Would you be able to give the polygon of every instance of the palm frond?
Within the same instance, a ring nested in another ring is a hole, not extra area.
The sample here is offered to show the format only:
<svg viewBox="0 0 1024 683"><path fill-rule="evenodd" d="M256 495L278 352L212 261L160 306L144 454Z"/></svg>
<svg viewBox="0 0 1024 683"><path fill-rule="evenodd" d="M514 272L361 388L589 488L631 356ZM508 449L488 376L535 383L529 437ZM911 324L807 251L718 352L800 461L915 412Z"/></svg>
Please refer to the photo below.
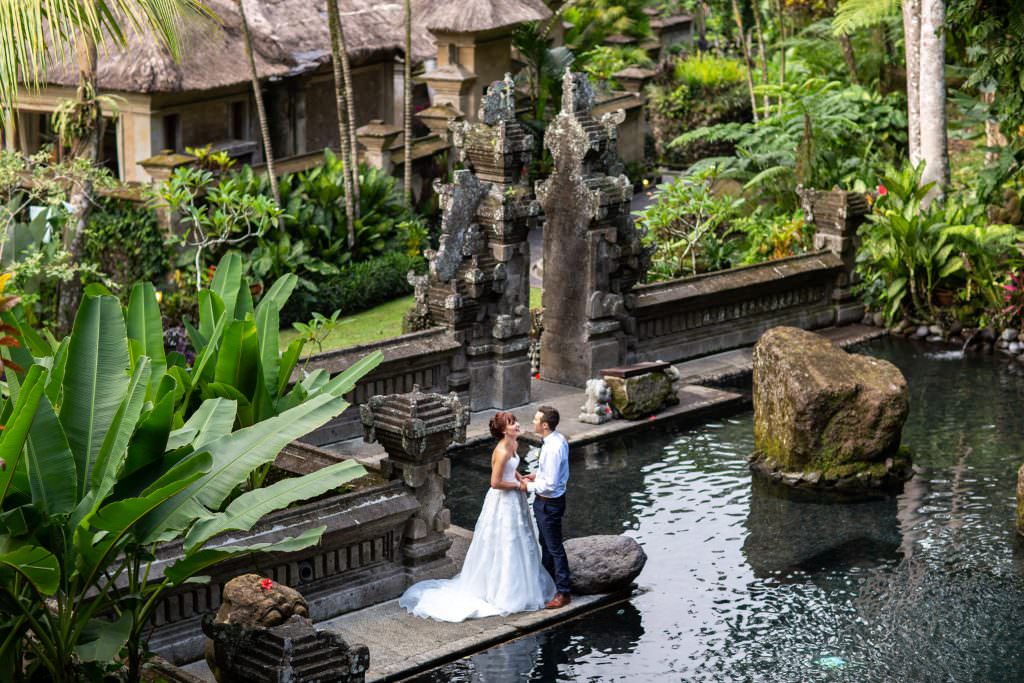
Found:
<svg viewBox="0 0 1024 683"><path fill-rule="evenodd" d="M181 47L177 37L180 23L186 16L214 16L201 0L0 0L0 109L12 109L17 100L19 83L33 90L38 89L49 67L73 54L82 38L88 36L99 46L111 44L120 48L126 45L126 31L152 33L176 60L180 57Z"/></svg>

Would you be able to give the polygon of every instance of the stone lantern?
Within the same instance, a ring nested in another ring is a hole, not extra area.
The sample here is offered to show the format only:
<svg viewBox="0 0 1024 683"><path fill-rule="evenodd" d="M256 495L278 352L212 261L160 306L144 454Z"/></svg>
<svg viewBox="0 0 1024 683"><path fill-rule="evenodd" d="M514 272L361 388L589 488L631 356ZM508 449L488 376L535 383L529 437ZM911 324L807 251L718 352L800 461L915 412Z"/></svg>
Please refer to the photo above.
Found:
<svg viewBox="0 0 1024 683"><path fill-rule="evenodd" d="M446 553L451 543L444 532L450 525L450 513L445 504L444 483L450 476L450 461L447 456L447 448L453 442L464 443L470 412L461 403L454 392L446 396L434 393L423 393L417 384L412 392L372 397L359 408L364 431L364 442L380 443L389 455L382 467L383 474L390 479L401 479L418 500L421 507L407 523L404 531L403 560L413 581L446 574L451 565Z"/></svg>

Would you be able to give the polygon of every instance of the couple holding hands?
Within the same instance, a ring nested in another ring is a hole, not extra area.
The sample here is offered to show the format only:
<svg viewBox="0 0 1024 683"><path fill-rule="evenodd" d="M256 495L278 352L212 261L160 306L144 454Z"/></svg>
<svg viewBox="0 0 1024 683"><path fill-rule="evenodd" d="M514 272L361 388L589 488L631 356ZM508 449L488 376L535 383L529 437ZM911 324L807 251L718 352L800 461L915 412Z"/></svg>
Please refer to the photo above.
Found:
<svg viewBox="0 0 1024 683"><path fill-rule="evenodd" d="M492 453L490 484L461 573L452 579L423 581L410 587L400 599L399 604L413 614L448 622L548 608L560 608L570 603L570 573L562 539L562 519L566 509L565 492L569 474L567 441L557 430L560 415L553 407L541 406L533 417L533 430L543 438L537 472L525 475L519 473L518 439L523 429L511 412L499 412L489 422L491 434L499 440ZM533 504L537 535L528 510L527 495L530 491L536 495Z"/></svg>

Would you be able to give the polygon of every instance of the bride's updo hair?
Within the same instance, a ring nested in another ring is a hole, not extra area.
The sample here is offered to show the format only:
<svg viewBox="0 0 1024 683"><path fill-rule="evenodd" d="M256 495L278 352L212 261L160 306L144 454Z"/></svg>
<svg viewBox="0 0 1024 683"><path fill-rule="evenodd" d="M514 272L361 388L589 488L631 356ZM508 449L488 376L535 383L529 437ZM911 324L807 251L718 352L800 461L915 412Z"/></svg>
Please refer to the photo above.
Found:
<svg viewBox="0 0 1024 683"><path fill-rule="evenodd" d="M510 412L497 412L491 419L489 423L489 429L492 436L496 439L503 438L506 430L509 425L517 422L516 417Z"/></svg>

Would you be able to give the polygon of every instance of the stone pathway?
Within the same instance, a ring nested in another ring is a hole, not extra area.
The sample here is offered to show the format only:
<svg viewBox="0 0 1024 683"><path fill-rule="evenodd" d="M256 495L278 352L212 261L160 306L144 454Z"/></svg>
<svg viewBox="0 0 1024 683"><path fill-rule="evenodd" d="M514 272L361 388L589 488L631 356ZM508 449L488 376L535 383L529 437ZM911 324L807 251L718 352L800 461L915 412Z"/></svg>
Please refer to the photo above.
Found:
<svg viewBox="0 0 1024 683"><path fill-rule="evenodd" d="M536 379L532 380L530 403L512 410L527 427L539 405L551 405L558 409L562 418L559 429L567 438L571 446L578 446L610 436L664 426L669 423L698 421L710 415L720 416L749 408L749 399L743 394L706 386L712 384L740 384L746 381L752 371L752 347L746 347L676 364L685 386L680 393L680 404L655 415L651 419L638 421L614 420L599 426L581 423L576 419L585 400L583 389ZM377 444L366 444L360 439L352 439L323 447L327 450L356 459L371 469L377 469L386 452ZM884 335L884 329L861 325L851 325L817 331L843 348ZM472 413L465 447L477 445L491 440L487 425L496 410L485 410ZM532 443L539 443L539 439L531 432L525 432L522 439Z"/></svg>

